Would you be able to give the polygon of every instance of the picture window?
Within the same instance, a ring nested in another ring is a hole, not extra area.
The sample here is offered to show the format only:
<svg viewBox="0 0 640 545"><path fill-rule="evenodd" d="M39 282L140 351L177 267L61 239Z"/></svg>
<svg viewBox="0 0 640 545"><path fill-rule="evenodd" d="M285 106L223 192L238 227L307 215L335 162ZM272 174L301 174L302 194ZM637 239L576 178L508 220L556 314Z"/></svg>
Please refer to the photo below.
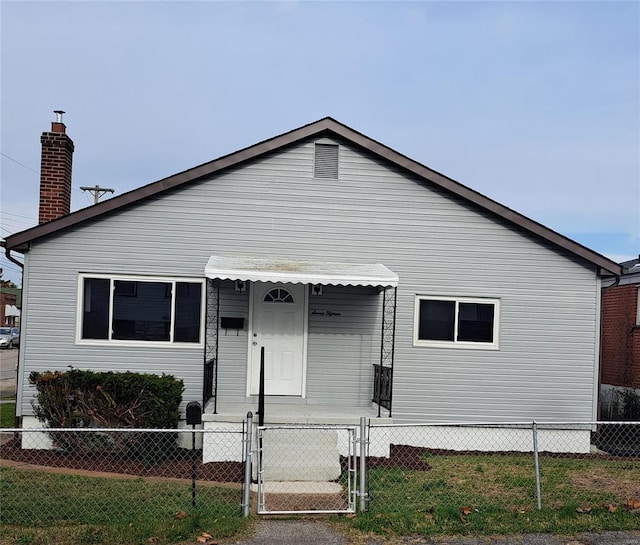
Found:
<svg viewBox="0 0 640 545"><path fill-rule="evenodd" d="M178 279L140 279L94 276L82 276L80 281L81 291L81 307L79 331L79 340L100 341L135 341L165 343L201 343L201 337L203 286L202 282Z"/></svg>

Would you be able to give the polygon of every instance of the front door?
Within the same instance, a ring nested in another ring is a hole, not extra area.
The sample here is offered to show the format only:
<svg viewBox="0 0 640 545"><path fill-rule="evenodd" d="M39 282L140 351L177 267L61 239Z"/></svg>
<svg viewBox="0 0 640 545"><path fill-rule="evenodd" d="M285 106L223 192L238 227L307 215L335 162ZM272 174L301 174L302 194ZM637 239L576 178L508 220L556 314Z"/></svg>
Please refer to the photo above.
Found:
<svg viewBox="0 0 640 545"><path fill-rule="evenodd" d="M301 284L278 284L257 282L252 285L253 299L252 329L250 338L249 377L249 387L250 395L257 395L259 391L260 357L262 346L265 350L265 395L304 396L304 387L306 356L305 334L306 330L306 286Z"/></svg>

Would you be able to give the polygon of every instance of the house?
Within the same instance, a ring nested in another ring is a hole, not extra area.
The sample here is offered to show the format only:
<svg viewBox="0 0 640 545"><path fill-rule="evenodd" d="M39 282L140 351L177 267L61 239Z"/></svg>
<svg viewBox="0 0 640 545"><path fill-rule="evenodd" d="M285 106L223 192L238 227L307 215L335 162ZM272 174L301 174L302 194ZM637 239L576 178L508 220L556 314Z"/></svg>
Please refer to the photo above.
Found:
<svg viewBox="0 0 640 545"><path fill-rule="evenodd" d="M601 419L611 420L640 420L640 258L621 263L623 274L619 279L607 282L602 297L601 383ZM631 401L635 398L635 406Z"/></svg>
<svg viewBox="0 0 640 545"><path fill-rule="evenodd" d="M20 304L21 289L4 285L0 287L0 325L14 327L19 326L20 322Z"/></svg>
<svg viewBox="0 0 640 545"><path fill-rule="evenodd" d="M601 280L621 275L620 265L329 117L309 124L84 209L69 214L73 144L60 118L43 135L40 225L6 238L7 251L24 253L23 348L20 353L17 410L25 426L34 424L28 375L34 370L78 368L169 373L185 380L184 401L198 400L205 404L204 424L237 422L259 406L261 360L264 364L265 421L354 422L360 416L391 419L399 423L435 422L592 421L597 417Z"/></svg>

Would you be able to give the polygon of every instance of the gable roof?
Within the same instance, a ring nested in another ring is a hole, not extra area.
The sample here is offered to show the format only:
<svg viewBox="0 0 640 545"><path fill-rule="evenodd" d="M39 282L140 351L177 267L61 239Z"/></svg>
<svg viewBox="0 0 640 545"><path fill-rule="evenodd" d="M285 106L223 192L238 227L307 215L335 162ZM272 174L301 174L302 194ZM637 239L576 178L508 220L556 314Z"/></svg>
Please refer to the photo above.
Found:
<svg viewBox="0 0 640 545"><path fill-rule="evenodd" d="M626 270L630 270L639 266L640 266L640 256L637 258L626 261L620 263L621 267L626 271Z"/></svg>
<svg viewBox="0 0 640 545"><path fill-rule="evenodd" d="M442 188L515 225L599 267L601 272L619 275L623 272L620 265L576 242L459 183L329 117L322 119L203 164L141 187L92 206L76 211L57 219L6 237L6 248L20 251L26 250L30 242L42 237L53 234L91 219L108 214L114 211L190 182L218 173L274 151L313 137L334 136L366 150L398 167Z"/></svg>

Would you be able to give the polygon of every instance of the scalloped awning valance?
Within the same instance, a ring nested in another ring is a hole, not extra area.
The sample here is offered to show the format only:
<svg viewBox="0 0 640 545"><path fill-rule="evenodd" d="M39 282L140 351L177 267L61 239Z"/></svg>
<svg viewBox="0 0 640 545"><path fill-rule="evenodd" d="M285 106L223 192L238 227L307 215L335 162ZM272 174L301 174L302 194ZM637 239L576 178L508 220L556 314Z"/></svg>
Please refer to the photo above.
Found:
<svg viewBox="0 0 640 545"><path fill-rule="evenodd" d="M312 261L276 258L229 257L211 256L205 268L205 275L209 278L255 282L291 283L351 286L397 287L399 276L382 264L360 264Z"/></svg>

